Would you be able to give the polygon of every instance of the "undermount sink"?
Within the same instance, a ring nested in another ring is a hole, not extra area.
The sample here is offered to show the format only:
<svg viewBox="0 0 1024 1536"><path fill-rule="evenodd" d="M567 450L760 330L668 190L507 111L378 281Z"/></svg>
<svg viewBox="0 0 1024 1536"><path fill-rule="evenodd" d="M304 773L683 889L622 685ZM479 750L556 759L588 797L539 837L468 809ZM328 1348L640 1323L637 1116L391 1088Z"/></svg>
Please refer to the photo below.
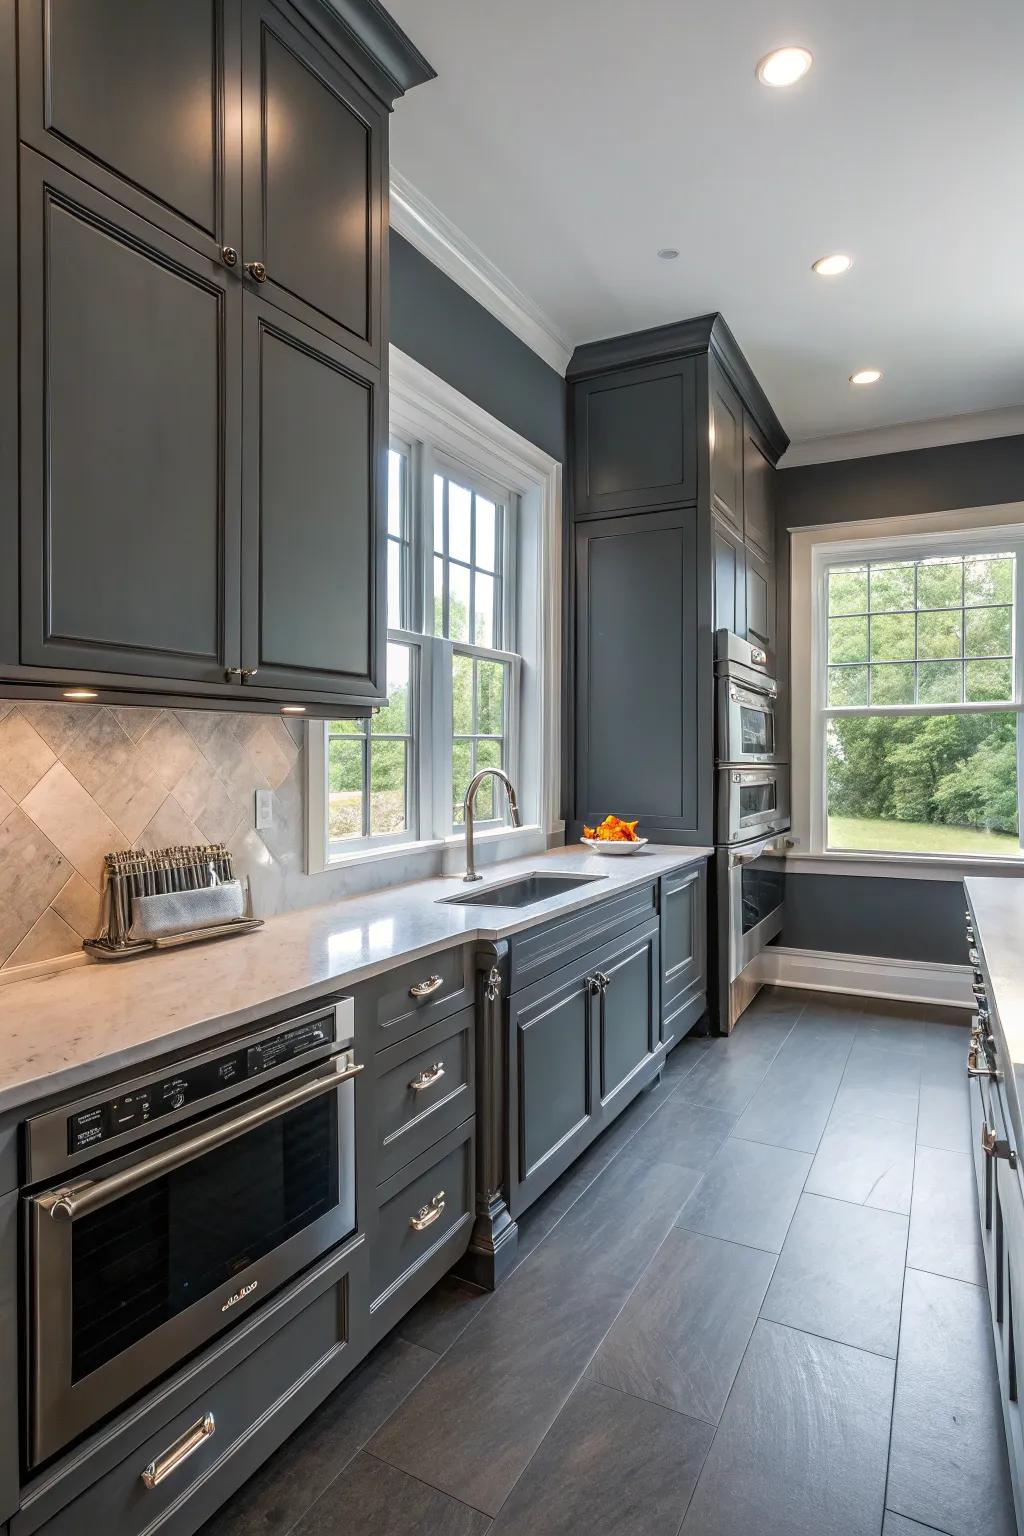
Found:
<svg viewBox="0 0 1024 1536"><path fill-rule="evenodd" d="M445 904L488 906L526 907L608 877L597 875L563 875L532 872L515 879L466 894L440 899Z"/></svg>

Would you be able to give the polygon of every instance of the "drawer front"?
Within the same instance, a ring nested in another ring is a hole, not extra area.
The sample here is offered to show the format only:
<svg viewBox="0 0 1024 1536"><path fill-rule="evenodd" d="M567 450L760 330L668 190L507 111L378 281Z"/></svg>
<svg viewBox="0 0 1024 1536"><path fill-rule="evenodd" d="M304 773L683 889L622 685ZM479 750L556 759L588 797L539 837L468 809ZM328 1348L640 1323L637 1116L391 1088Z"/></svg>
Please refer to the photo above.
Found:
<svg viewBox="0 0 1024 1536"><path fill-rule="evenodd" d="M361 1045L374 1051L383 1049L471 1005L474 1000L474 969L471 949L464 944L394 968L355 989L356 1031Z"/></svg>
<svg viewBox="0 0 1024 1536"><path fill-rule="evenodd" d="M116 1532L118 1536L132 1536L156 1528L169 1531L194 1531L226 1494L240 1484L267 1455L266 1429L278 1413L283 1418L282 1439L300 1422L291 1412L296 1389L320 1372L329 1377L331 1387L344 1375L343 1360L355 1311L366 1304L359 1285L351 1295L351 1272L344 1274L230 1372L216 1382L93 1485L39 1528L40 1536L81 1536L82 1532ZM15 1521L20 1530L33 1530L30 1509Z"/></svg>
<svg viewBox="0 0 1024 1536"><path fill-rule="evenodd" d="M474 1008L469 1008L377 1053L372 1062L375 1175L377 1183L382 1183L474 1114Z"/></svg>
<svg viewBox="0 0 1024 1536"><path fill-rule="evenodd" d="M587 955L606 940L610 940L658 914L658 885L653 882L620 893L604 901L513 937L510 942L510 991L516 992Z"/></svg>
<svg viewBox="0 0 1024 1536"><path fill-rule="evenodd" d="M661 926L661 1037L664 1043L671 1045L680 1033L691 1026L704 1010L707 982L707 939L706 935L707 887L705 866L699 865L663 878L661 896L662 915Z"/></svg>
<svg viewBox="0 0 1024 1536"><path fill-rule="evenodd" d="M474 1212L473 1124L471 1120L416 1160L380 1188L377 1228L371 1247L371 1278L375 1312L407 1285L412 1291L414 1279L454 1234L463 1234L467 1246Z"/></svg>

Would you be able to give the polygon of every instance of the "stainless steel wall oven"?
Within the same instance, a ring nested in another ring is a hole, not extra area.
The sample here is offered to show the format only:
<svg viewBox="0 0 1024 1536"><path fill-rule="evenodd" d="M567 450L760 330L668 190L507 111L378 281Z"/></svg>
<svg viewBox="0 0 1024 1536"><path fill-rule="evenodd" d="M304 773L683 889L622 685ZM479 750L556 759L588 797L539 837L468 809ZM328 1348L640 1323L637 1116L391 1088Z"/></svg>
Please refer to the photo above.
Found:
<svg viewBox="0 0 1024 1536"><path fill-rule="evenodd" d="M741 765L771 764L780 757L777 733L776 708L778 689L777 681L767 673L767 654L761 649L726 632L718 636L716 644L717 762Z"/></svg>
<svg viewBox="0 0 1024 1536"><path fill-rule="evenodd" d="M24 1198L28 1261L28 1346L29 1465L42 1463L194 1353L355 1229L354 1075L351 999L334 999L312 1010L307 1008L222 1046L33 1119L26 1126L27 1185Z"/></svg>

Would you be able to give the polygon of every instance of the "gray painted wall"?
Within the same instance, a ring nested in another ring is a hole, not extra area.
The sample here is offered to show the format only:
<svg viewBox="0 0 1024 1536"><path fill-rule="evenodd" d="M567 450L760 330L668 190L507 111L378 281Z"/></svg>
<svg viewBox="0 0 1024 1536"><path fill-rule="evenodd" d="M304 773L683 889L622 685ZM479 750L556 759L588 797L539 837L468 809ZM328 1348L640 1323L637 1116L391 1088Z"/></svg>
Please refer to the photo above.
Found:
<svg viewBox="0 0 1024 1536"><path fill-rule="evenodd" d="M778 485L778 656L781 676L789 676L789 529L817 524L1024 501L1024 436L1016 436L781 470ZM966 962L963 917L963 891L959 882L802 874L788 877L786 919L779 943L795 947L927 961Z"/></svg>
<svg viewBox="0 0 1024 1536"><path fill-rule="evenodd" d="M566 436L564 379L487 311L396 232L390 232L391 289L391 339L395 345L533 443L564 463Z"/></svg>

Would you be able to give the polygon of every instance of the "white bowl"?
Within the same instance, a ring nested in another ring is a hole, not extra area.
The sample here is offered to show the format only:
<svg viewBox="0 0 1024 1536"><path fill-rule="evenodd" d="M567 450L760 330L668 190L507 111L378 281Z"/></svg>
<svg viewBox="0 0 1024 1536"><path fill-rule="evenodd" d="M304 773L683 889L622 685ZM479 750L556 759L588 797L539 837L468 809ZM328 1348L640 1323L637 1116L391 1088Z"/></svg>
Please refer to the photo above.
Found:
<svg viewBox="0 0 1024 1536"><path fill-rule="evenodd" d="M597 853L618 856L633 854L646 845L649 839L641 837L628 841L614 841L583 837L581 841Z"/></svg>

